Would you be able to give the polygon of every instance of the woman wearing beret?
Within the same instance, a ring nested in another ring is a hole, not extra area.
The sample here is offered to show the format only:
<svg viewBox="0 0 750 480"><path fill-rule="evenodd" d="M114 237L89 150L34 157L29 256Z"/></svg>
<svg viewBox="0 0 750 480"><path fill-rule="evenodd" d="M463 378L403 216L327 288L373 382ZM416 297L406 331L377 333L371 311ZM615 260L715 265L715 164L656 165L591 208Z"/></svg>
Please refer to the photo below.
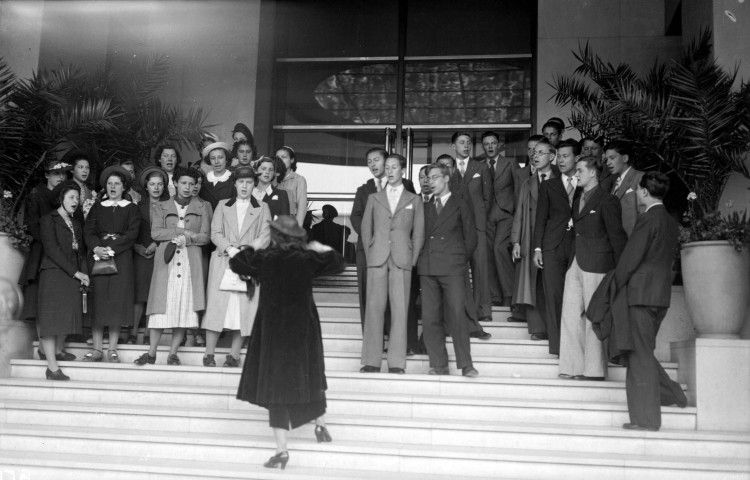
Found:
<svg viewBox="0 0 750 480"><path fill-rule="evenodd" d="M290 146L283 146L276 151L276 157L280 159L284 164L286 168L286 173L280 177L278 187L288 193L290 206L291 215L296 219L299 225L303 225L307 210L307 184L304 177L296 173L297 167L296 153Z"/></svg>
<svg viewBox="0 0 750 480"><path fill-rule="evenodd" d="M168 365L181 365L177 350L184 337L186 328L198 328L198 312L205 309L205 288L200 246L209 243L210 227L210 216L208 206L193 196L193 190L198 175L194 170L178 167L172 177L177 193L172 199L157 203L151 221L151 236L158 244L154 258L154 267L147 307L150 346L149 351L134 361L136 365L154 364L160 339L164 329L172 329L172 338L170 352L167 359Z"/></svg>
<svg viewBox="0 0 750 480"><path fill-rule="evenodd" d="M151 237L151 218L160 201L168 200L167 188L168 174L161 167L149 166L143 170L138 178L141 189L145 194L137 204L141 217L141 222L138 237L134 245L135 293L134 319L131 333L126 342L132 344L136 343L138 331L149 293L157 244Z"/></svg>
<svg viewBox="0 0 750 480"><path fill-rule="evenodd" d="M228 169L230 155L229 148L224 142L216 142L206 146L203 151L204 162L212 167L211 171L207 172L206 179L200 192L200 197L210 203L212 209L215 210L219 201L231 198L233 195L233 185L230 179L231 173Z"/></svg>
<svg viewBox="0 0 750 480"><path fill-rule="evenodd" d="M48 367L46 371L46 378L52 380L70 380L59 367L57 361L62 360L74 360L75 356L63 351L66 334L80 334L82 329L83 303L81 288L89 285L83 238L83 231L79 216L74 215L80 203L80 188L74 181L68 181L56 189L59 208L48 213L41 218L41 240L44 250L39 273L39 296L37 321L41 342L47 355Z"/></svg>
<svg viewBox="0 0 750 480"><path fill-rule="evenodd" d="M141 216L137 206L122 196L130 188L131 178L130 173L120 166L109 166L100 175L100 183L104 189L107 198L96 202L90 211L84 226L84 236L88 251L89 270L94 273L93 267L96 261L113 259L117 270L115 274L101 275L92 275L93 317L92 327L93 343L92 351L84 356L83 361L101 361L103 357L103 342L104 326L109 328L109 347L106 358L111 363L120 363L117 347L121 327L130 325L134 315L134 285L133 246L137 238L141 220Z"/></svg>
<svg viewBox="0 0 750 480"><path fill-rule="evenodd" d="M287 192L274 187L273 183L276 179L277 165L280 165L282 169L284 164L268 157L263 157L257 162L256 167L258 174L258 184L253 194L256 199L268 204L272 218L276 218L280 215L290 215L290 207Z"/></svg>
<svg viewBox="0 0 750 480"><path fill-rule="evenodd" d="M222 281L227 273L229 259L233 257L243 248L249 246L255 249L265 248L270 242L269 222L271 215L267 204L258 201L252 194L256 181L256 175L251 167L238 167L233 174L233 181L237 197L220 201L214 213L211 231L211 240L217 247L211 256L210 269L207 292L208 302L202 326L206 331L206 351L203 361L204 366L215 366L214 350L220 334L224 329L232 332L232 345L223 367L238 367L243 337L250 336L257 308L258 291L251 295L244 292L222 289ZM245 288L245 281L238 284Z"/></svg>
<svg viewBox="0 0 750 480"><path fill-rule="evenodd" d="M261 286L259 305L238 389L237 398L269 409L269 422L273 430L277 446L276 454L264 464L269 468L285 467L289 459L287 448L287 431L315 419L316 425L315 434L318 442L330 442L331 438L324 421L327 388L320 323L312 292L312 281L314 277L342 272L345 265L343 257L332 249L315 242L307 245L305 241L307 233L292 216L282 216L270 223L272 245L264 250L245 248L228 261L233 271L240 275L255 278Z"/></svg>

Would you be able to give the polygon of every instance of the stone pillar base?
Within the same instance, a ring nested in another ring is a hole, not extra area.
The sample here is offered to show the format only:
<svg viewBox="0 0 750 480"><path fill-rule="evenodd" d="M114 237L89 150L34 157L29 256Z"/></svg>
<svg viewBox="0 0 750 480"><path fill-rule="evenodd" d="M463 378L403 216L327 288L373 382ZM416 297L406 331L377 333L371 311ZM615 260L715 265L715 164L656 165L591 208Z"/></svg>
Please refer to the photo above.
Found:
<svg viewBox="0 0 750 480"><path fill-rule="evenodd" d="M678 377L680 382L689 385L687 393L689 404L697 407L697 430L741 431L746 432L750 431L750 340L697 338L692 340L673 342L671 346L672 360L679 363Z"/></svg>

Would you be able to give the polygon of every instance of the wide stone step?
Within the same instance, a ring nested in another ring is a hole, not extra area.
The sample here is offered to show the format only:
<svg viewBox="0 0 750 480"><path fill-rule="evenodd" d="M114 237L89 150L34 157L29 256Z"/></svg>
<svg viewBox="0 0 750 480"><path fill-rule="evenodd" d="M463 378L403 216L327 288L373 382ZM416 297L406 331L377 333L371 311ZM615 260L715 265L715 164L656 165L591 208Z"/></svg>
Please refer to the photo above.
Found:
<svg viewBox="0 0 750 480"><path fill-rule="evenodd" d="M508 398L462 397L426 394L397 394L389 392L351 392L329 389L327 393L329 412L351 415L360 415L366 411L368 416L405 418L448 419L476 423L488 421L540 424L605 426L618 428L628 420L627 406L621 402L599 402L591 400L530 399ZM37 377L0 379L0 387L6 387L13 390L0 392L0 401L47 401L156 406L171 404L192 408L243 410L259 409L236 399L237 381L215 386L194 386L169 383L180 379L170 378L161 383L109 382L77 380L51 383ZM673 429L692 430L696 429L695 408L662 407L662 420L664 428ZM460 410L454 407L461 404Z"/></svg>
<svg viewBox="0 0 750 480"><path fill-rule="evenodd" d="M295 467L324 468L332 466L352 470L453 475L463 478L490 476L499 472L514 478L525 479L553 478L568 479L604 478L675 479L721 478L730 480L745 478L750 471L744 459L617 454L598 454L553 450L464 446L422 445L416 442L398 443L341 440L326 444L317 444L313 439L293 440L290 445ZM88 427L22 426L4 424L0 434L0 450L41 451L75 454L82 452L95 452L102 456L116 456L126 452L132 457L258 465L275 449L271 435L154 432L142 429L122 431Z"/></svg>
<svg viewBox="0 0 750 480"><path fill-rule="evenodd" d="M66 454L32 451L0 451L0 467L7 477L13 473L17 480L36 480L43 479L66 480L177 480L199 480L212 479L233 480L237 479L250 480L380 480L386 477L390 480L456 480L454 475L432 475L376 471L350 470L330 468L297 467L292 460L285 470L263 468L261 460L257 465L233 463L176 460L125 456L105 456L78 453ZM514 480L509 477L472 477L476 480ZM269 451L268 457L274 452Z"/></svg>
<svg viewBox="0 0 750 480"><path fill-rule="evenodd" d="M364 439L374 442L388 442L401 438L422 445L449 445L458 446L473 445L480 448L512 448L575 451L640 455L678 455L720 458L740 458L747 454L750 447L750 434L684 431L664 429L649 436L615 427L557 425L549 424L541 425L513 422L500 422L489 420L474 423L451 419L384 417L371 416L366 412L350 414L327 414L327 424L336 441L356 441ZM263 410L254 408L247 411L177 408L162 406L106 405L81 403L39 402L20 402L4 401L6 414L5 423L15 425L37 425L42 426L106 428L122 431L132 429L159 432L181 432L219 434L233 434L243 432L264 434L268 426L268 414ZM308 424L290 433L290 438L306 440L314 437L313 424Z"/></svg>
<svg viewBox="0 0 750 480"><path fill-rule="evenodd" d="M536 378L557 379L559 373L558 360L553 358L538 358L488 357L473 356L473 363L483 377L528 378ZM361 367L361 354L357 352L330 352L326 352L325 363L327 371L358 372ZM183 347L177 352L183 366L201 367L205 350L198 347ZM407 357L406 370L408 374L428 374L430 367L428 355L417 355ZM129 345L119 345L118 354L123 364L129 364L148 350L145 346ZM626 373L625 368L618 365L610 365L608 372L608 380L624 382ZM66 347L68 352L82 358L90 349L80 344L71 344ZM166 365L169 348L163 345L157 352L157 365ZM230 350L226 348L217 348L215 358L220 368ZM677 381L677 363L662 363L671 378ZM388 365L384 354L381 367L383 372L387 372ZM241 366L245 359L245 351L243 348L241 358ZM23 363L17 363L16 369L22 368Z"/></svg>
<svg viewBox="0 0 750 480"><path fill-rule="evenodd" d="M223 402L218 406L225 408L226 399L212 399L204 397L227 395L233 398L239 381L239 369L157 365L137 367L126 364L113 365L109 364L63 363L63 369L73 380L69 382L51 382L44 380L45 364L29 360L13 360L13 378L0 379L0 385L14 386L0 391L0 398L17 399L35 399L33 392L20 392L21 387L37 391L51 386L50 392L36 392L40 395L63 395L62 388L76 390L67 394L67 401L76 401L75 395L84 395L88 398L97 398L101 395L118 404L119 395L129 395L132 385L150 388L140 391L135 397L144 396L140 404L158 404L165 394L174 393L184 394L194 407L202 407L204 402ZM624 382L607 382L571 381L552 379L526 379L490 377L469 379L459 376L446 376L375 374L364 374L356 372L327 372L329 395L355 395L359 401L359 396L375 395L373 403L398 396L435 399L435 403L442 404L441 397L447 397L455 404L474 403L491 405L496 401L526 401L533 405L539 400L545 408L547 402L575 402L614 403L625 409ZM85 392L86 387L95 391Z"/></svg>
<svg viewBox="0 0 750 480"><path fill-rule="evenodd" d="M359 319L360 315L357 295L353 295L347 292L346 294L339 297L334 295L321 299L315 297L316 305L320 318L340 318ZM497 322L507 322L507 318L511 316L511 312L509 307L492 306L492 313L493 322L482 322L482 326L490 326ZM515 323L515 324L526 329L527 323Z"/></svg>
<svg viewBox="0 0 750 480"><path fill-rule="evenodd" d="M337 317L321 317L321 327L323 334L361 336L362 334L362 327L358 311L353 318ZM491 334L494 339L521 340L529 340L530 336L527 327L525 323L514 323L503 321L497 321L495 322L481 322L481 325L485 331ZM421 333L421 321L419 329Z"/></svg>

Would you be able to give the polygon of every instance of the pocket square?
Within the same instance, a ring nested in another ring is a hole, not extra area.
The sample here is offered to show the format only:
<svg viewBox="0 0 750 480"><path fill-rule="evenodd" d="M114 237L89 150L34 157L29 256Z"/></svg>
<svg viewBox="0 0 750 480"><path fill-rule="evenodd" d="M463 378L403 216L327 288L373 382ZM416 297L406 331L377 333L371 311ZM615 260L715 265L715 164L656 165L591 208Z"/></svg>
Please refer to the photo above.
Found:
<svg viewBox="0 0 750 480"><path fill-rule="evenodd" d="M479 173L475 173L472 178L479 178L480 176L480 174Z"/></svg>
<svg viewBox="0 0 750 480"><path fill-rule="evenodd" d="M628 188L626 192L624 193L627 194L634 191L632 188Z"/></svg>
<svg viewBox="0 0 750 480"><path fill-rule="evenodd" d="M588 213L592 214L590 213L596 213L596 211L595 210L592 210Z"/></svg>
<svg viewBox="0 0 750 480"><path fill-rule="evenodd" d="M410 204L406 206L405 209L413 209L413 205Z"/></svg>

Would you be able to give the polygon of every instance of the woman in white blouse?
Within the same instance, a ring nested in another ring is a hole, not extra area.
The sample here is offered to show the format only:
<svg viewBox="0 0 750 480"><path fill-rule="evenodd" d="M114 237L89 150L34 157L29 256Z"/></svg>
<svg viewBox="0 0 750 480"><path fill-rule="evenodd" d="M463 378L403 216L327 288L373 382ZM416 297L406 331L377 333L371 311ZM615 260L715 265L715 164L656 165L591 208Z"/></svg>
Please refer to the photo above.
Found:
<svg viewBox="0 0 750 480"><path fill-rule="evenodd" d="M210 203L212 209L216 210L219 201L231 198L233 195L233 184L230 179L231 172L228 168L230 156L230 151L228 145L223 142L215 142L205 147L202 152L205 163L210 165L213 168L208 173L199 194L202 199Z"/></svg>
<svg viewBox="0 0 750 480"><path fill-rule="evenodd" d="M249 292L241 291L248 286L228 269L228 261L244 247L250 246L257 250L264 248L270 243L270 232L268 223L272 218L268 205L255 199L252 194L257 181L257 176L252 167L242 167L236 168L231 179L237 195L229 200L220 200L215 210L211 227L211 239L217 249L211 254L207 292L207 305L202 326L206 331L206 349L203 361L204 366L216 366L215 357L215 347L221 332L226 329L232 332L232 344L230 352L223 365L227 367L238 367L243 338L250 335L256 312L259 292L256 286L252 301L248 296Z"/></svg>
<svg viewBox="0 0 750 480"><path fill-rule="evenodd" d="M280 159L286 167L287 172L278 184L278 188L287 191L290 207L290 213L297 221L298 225L302 226L307 210L307 184L304 177L296 173L297 165L296 154L292 148L288 146L283 146L276 151L276 157Z"/></svg>

